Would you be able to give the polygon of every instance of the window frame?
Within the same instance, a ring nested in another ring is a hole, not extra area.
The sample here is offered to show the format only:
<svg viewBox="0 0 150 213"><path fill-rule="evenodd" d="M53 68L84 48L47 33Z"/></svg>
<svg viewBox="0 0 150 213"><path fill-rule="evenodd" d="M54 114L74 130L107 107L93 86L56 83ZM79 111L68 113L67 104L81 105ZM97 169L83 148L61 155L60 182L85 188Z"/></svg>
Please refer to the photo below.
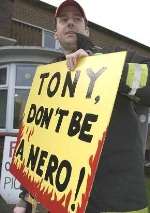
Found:
<svg viewBox="0 0 150 213"><path fill-rule="evenodd" d="M35 71L38 65L39 67L39 64L28 64L30 63L26 64L22 63L17 63L15 67L15 76L14 74L15 78L14 83L14 87L13 102L13 108L12 115L13 113L12 126L12 130L15 132L19 130L17 128L16 130L13 126L14 118L14 113L15 99L15 92L16 88L18 90L30 90L31 86L16 86L15 82L16 83L17 66L21 65L22 66L35 66Z"/></svg>
<svg viewBox="0 0 150 213"><path fill-rule="evenodd" d="M0 69L6 68L6 84L1 85L0 83L0 89L4 89L2 88L6 89L4 88L8 87L8 69L9 65L0 65Z"/></svg>
<svg viewBox="0 0 150 213"><path fill-rule="evenodd" d="M6 84L2 85L0 85L0 90L7 90L7 97L6 101L7 99L6 110L6 115L5 128L1 129L3 128L0 128L0 131L6 131L7 129L7 120L8 106L8 89L9 85L8 87L9 83L9 73L8 75L9 71L9 65L0 65L0 70L2 68L6 68Z"/></svg>
<svg viewBox="0 0 150 213"><path fill-rule="evenodd" d="M12 64L8 64L0 66L0 68L3 67L7 67L7 84L5 86L3 85L0 86L0 90L3 89L7 89L7 99L6 116L6 124L4 129L0 128L0 134L4 132L9 133L18 133L18 129L14 129L13 125L14 119L14 113L15 95L15 90L17 89L21 90L25 89L29 89L32 87L30 86L17 86L15 85L16 81L16 77L17 67L19 65L26 66L30 65L31 66L35 66L35 70L40 64L34 63L10 63Z"/></svg>
<svg viewBox="0 0 150 213"><path fill-rule="evenodd" d="M42 47L56 50L60 50L61 48L59 42L57 40L56 41L54 37L55 43L55 47L54 48L48 47L45 46L45 40L44 33L47 32L52 33L54 36L54 31L46 30L47 29L42 29Z"/></svg>

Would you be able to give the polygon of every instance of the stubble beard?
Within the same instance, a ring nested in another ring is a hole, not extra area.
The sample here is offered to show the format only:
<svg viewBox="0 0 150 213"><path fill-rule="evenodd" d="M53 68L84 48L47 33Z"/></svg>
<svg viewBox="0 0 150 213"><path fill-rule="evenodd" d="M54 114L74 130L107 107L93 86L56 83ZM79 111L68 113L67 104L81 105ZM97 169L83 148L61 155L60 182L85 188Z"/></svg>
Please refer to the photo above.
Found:
<svg viewBox="0 0 150 213"><path fill-rule="evenodd" d="M63 43L65 44L62 44L62 46L64 50L64 52L67 52L67 54L74 52L77 50L77 45L75 41L69 41L67 42L67 41Z"/></svg>

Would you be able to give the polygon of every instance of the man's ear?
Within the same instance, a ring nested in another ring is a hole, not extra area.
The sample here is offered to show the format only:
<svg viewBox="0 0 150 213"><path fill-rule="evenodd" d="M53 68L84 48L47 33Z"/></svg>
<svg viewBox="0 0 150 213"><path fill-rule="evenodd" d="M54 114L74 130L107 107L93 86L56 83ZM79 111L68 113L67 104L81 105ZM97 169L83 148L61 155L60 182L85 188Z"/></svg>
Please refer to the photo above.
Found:
<svg viewBox="0 0 150 213"><path fill-rule="evenodd" d="M86 34L85 34L88 38L90 34L89 28L87 25L85 31Z"/></svg>
<svg viewBox="0 0 150 213"><path fill-rule="evenodd" d="M57 31L55 29L54 36L55 40L58 40Z"/></svg>

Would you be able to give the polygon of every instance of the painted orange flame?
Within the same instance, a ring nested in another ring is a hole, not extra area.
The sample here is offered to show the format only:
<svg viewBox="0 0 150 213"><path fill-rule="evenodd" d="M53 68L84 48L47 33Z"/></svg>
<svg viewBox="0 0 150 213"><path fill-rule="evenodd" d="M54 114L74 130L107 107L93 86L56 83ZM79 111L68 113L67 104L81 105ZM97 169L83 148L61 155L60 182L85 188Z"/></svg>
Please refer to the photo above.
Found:
<svg viewBox="0 0 150 213"><path fill-rule="evenodd" d="M24 133L23 132L25 127L26 126L22 124L20 128L17 136L17 140L14 152L12 160L13 162L15 154L18 146L21 140L21 138L22 138Z"/></svg>
<svg viewBox="0 0 150 213"><path fill-rule="evenodd" d="M28 135L28 143L30 139L30 138L34 133L34 126L32 130L31 129Z"/></svg>
<svg viewBox="0 0 150 213"><path fill-rule="evenodd" d="M24 186L28 191L30 191L33 196L38 201L42 203L43 203L44 206L52 212L55 213L61 212L62 213L69 213L68 208L70 201L72 193L71 191L67 194L69 195L63 195L59 200L57 197L56 192L54 195L53 190L50 192L48 192L48 187L47 189L43 187L41 190L41 185L43 180L40 182L38 182L33 178L29 175L29 171L26 175L25 170L25 165L24 160L20 168L19 167L18 169L16 164L12 164L11 167L11 171ZM53 199L52 200L52 195L55 198Z"/></svg>
<svg viewBox="0 0 150 213"><path fill-rule="evenodd" d="M106 132L104 132L103 135L102 140L99 140L99 142L97 150L94 157L93 156L92 154L89 159L89 164L91 168L91 175L88 175L86 191L86 193L82 195L82 199L81 206L79 204L76 212L77 213L84 213L87 205L90 194L94 180L94 179L96 172L96 171L98 164L101 152L102 152L102 150L106 136Z"/></svg>
<svg viewBox="0 0 150 213"><path fill-rule="evenodd" d="M57 194L53 192L53 188L50 193L48 189L49 188L42 187L44 188L41 187L43 179L39 182L37 182L34 178L29 175L29 170L26 174L25 169L25 162L22 163L21 167L17 167L17 161L15 165L14 160L10 168L12 174L16 176L18 180L22 183L27 190L31 192L34 198L35 197L37 201L41 202L50 212L57 213L71 213L68 209L70 202L72 194L72 190L66 195L64 194L61 198L57 198ZM91 189L94 181L95 173L96 175L96 170L105 139L106 135L106 131L103 134L102 140L99 140L98 147L94 156L92 154L89 159L89 164L91 168L91 175L88 175L86 190L86 191L82 196L82 201L80 206L78 203L78 206L76 210L76 213L84 213L86 208ZM22 127L19 132L18 137L18 143L20 141L23 135L23 131L24 127ZM29 134L29 140L31 135L32 136L34 132L34 128ZM28 132L29 131L25 132L28 133Z"/></svg>

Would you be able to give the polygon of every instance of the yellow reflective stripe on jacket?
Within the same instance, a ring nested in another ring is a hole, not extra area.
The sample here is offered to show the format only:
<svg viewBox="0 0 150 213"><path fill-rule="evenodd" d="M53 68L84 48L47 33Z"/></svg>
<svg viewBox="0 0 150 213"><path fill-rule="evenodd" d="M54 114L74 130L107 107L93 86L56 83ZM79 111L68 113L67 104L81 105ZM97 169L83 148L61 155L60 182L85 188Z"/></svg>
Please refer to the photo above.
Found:
<svg viewBox="0 0 150 213"><path fill-rule="evenodd" d="M147 81L148 77L148 66L145 64L141 64L142 74L141 76L140 87L141 88L145 86L146 86Z"/></svg>
<svg viewBox="0 0 150 213"><path fill-rule="evenodd" d="M135 95L137 89L146 86L148 75L148 68L146 64L139 64L133 63L129 63L128 66L128 72L126 81L126 85L130 87L131 89L130 93L128 94L132 95Z"/></svg>
<svg viewBox="0 0 150 213"><path fill-rule="evenodd" d="M135 68L135 64L131 63L129 63L128 66L128 72L126 81L126 85L130 87L131 88L132 88L132 84L134 79Z"/></svg>
<svg viewBox="0 0 150 213"><path fill-rule="evenodd" d="M140 210L134 211L129 212L131 213L148 213L148 208L145 208Z"/></svg>

